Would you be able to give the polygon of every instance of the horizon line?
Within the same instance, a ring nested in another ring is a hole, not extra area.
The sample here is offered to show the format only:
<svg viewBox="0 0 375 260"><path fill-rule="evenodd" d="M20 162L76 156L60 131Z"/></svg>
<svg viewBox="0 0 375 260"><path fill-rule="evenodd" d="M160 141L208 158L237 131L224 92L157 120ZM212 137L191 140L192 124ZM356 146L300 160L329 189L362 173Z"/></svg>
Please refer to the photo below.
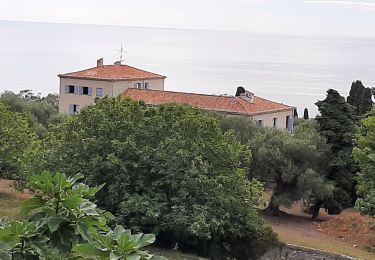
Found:
<svg viewBox="0 0 375 260"><path fill-rule="evenodd" d="M169 27L159 27L151 26L133 25L111 24L82 23L73 22L51 21L43 21L21 20L0 19L0 22L6 22L27 23L50 24L70 25L89 26L121 27L134 28L153 29L170 30L193 31L199 31L220 32L237 33L252 34L289 37L313 38L330 39L375 39L375 37L369 36L346 36L342 35L332 36L307 34L305 35L296 33L294 34L290 33L270 32L247 31L243 30L214 29L204 28L191 28Z"/></svg>

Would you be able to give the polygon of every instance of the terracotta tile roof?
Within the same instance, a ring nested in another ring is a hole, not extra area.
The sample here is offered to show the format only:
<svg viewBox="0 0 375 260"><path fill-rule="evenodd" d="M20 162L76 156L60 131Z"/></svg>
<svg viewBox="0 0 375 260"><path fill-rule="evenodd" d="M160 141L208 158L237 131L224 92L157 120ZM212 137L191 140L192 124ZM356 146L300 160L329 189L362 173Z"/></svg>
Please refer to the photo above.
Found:
<svg viewBox="0 0 375 260"><path fill-rule="evenodd" d="M143 101L149 105L156 105L168 103L188 104L194 107L206 110L230 113L236 114L253 115L275 112L293 109L295 108L293 107L278 103L262 98L254 96L252 103L240 97L226 96L221 96L200 94L154 90L146 90L130 88L123 92L121 96Z"/></svg>
<svg viewBox="0 0 375 260"><path fill-rule="evenodd" d="M58 75L59 77L66 78L89 79L101 80L112 81L135 80L140 79L148 79L167 78L161 75L142 70L137 68L126 65L105 65L103 66L99 66L84 70L70 73L62 74Z"/></svg>

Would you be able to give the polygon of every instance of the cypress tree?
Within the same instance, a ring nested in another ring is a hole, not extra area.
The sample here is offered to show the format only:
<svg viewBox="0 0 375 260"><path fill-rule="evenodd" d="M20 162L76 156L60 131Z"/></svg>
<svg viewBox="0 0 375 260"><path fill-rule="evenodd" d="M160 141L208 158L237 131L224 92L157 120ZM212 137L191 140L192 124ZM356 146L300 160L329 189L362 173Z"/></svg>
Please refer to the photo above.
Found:
<svg viewBox="0 0 375 260"><path fill-rule="evenodd" d="M298 112L296 108L294 111L294 119L298 119Z"/></svg>
<svg viewBox="0 0 375 260"><path fill-rule="evenodd" d="M338 214L344 209L353 206L355 199L355 188L354 175L356 168L352 155L352 151L353 145L352 140L355 133L355 125L357 121L357 117L353 109L336 90L329 89L325 100L316 102L320 113L316 118L319 125L318 130L321 136L325 137L331 148L331 152L333 158L329 164L327 178L334 183L335 187L332 198L316 201L313 210L313 218L317 218L320 207L326 208L329 214Z"/></svg>
<svg viewBox="0 0 375 260"><path fill-rule="evenodd" d="M349 95L347 98L347 102L352 106L355 108L355 112L357 116L362 116L371 110L373 104L372 99L372 93L373 95L372 89L363 86L362 82L360 81L357 81L353 82L350 90Z"/></svg>
<svg viewBox="0 0 375 260"><path fill-rule="evenodd" d="M307 107L306 109L305 107L304 112L303 118L307 120L308 118L309 120L309 113Z"/></svg>

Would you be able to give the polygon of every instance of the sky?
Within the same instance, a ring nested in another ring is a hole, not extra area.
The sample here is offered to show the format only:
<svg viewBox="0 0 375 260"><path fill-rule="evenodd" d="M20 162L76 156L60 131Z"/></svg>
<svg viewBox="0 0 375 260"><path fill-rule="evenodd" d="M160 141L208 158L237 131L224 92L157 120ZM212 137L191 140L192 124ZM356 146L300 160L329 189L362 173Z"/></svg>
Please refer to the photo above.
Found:
<svg viewBox="0 0 375 260"><path fill-rule="evenodd" d="M292 35L334 37L375 37L375 0L131 0L66 0L62 1L52 0L0 0L0 20L71 23L152 27L241 31L264 33L274 33Z"/></svg>

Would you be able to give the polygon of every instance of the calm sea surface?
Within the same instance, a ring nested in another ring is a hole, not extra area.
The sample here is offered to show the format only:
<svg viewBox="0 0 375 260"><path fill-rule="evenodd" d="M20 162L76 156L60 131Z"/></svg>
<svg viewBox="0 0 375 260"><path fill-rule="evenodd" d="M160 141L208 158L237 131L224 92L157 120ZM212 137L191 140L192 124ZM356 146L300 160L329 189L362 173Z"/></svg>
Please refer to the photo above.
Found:
<svg viewBox="0 0 375 260"><path fill-rule="evenodd" d="M314 103L319 99L323 99L328 88L335 88L343 95L347 96L352 81L359 79L367 86L375 86L375 39L334 39L295 37L275 35L266 35L237 32L187 30L108 26L35 23L0 21L0 91L7 90L18 91L22 88L45 94L51 92L58 92L58 78L56 74L70 72L95 66L98 58L103 57L106 64L111 64L120 57L117 51L122 43L127 51L124 55L125 63L167 76L166 90L170 90L212 94L234 94L237 86L240 85L260 96L298 107L300 115L306 106L313 116L317 111Z"/></svg>

